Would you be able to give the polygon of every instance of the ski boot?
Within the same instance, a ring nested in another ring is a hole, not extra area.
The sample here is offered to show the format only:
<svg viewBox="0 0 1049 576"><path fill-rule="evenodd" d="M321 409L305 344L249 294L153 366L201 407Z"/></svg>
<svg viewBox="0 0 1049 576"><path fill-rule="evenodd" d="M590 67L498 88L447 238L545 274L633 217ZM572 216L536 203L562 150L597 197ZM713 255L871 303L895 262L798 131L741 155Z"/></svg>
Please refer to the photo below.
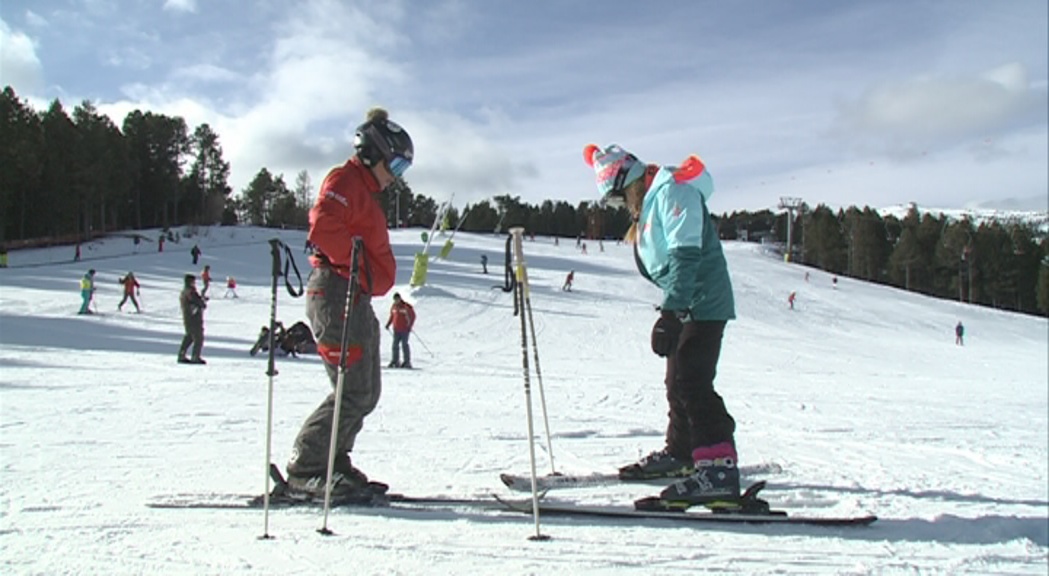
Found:
<svg viewBox="0 0 1049 576"><path fill-rule="evenodd" d="M662 491L658 497L642 499L634 503L637 509L673 510L683 511L699 504L713 510L737 510L741 507L740 477L737 465L735 448L728 441L716 445L696 448L693 452L695 468L693 473L686 478L672 484Z"/></svg>
<svg viewBox="0 0 1049 576"><path fill-rule="evenodd" d="M623 467L619 469L619 478L623 480L640 480L662 478L679 478L688 476L694 472L694 466L692 462L674 457L667 450L663 449L649 454L636 463Z"/></svg>

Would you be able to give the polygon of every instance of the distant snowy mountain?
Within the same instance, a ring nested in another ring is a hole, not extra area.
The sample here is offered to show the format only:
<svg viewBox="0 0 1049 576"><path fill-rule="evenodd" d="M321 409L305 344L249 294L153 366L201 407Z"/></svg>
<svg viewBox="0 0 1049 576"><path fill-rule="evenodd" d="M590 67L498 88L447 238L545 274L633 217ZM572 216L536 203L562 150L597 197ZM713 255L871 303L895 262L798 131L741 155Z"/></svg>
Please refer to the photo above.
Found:
<svg viewBox="0 0 1049 576"><path fill-rule="evenodd" d="M978 225L987 222L996 221L1006 224L1022 224L1031 226L1043 234L1049 234L1049 211L1018 211L987 209L942 209L917 206L918 211L923 214L943 215L950 219L960 221L967 218ZM883 208L877 210L882 217L891 215L901 220L907 215L914 203L897 205Z"/></svg>

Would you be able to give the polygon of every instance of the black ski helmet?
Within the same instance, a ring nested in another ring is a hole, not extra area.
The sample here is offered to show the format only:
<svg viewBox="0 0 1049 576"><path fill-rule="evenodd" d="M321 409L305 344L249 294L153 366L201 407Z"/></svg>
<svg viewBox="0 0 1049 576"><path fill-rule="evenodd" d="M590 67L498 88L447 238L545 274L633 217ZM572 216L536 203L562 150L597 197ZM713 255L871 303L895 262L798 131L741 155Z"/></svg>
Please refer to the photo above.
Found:
<svg viewBox="0 0 1049 576"><path fill-rule="evenodd" d="M382 161L394 176L401 176L414 159L414 150L412 140L406 131L398 124L388 119L388 114L383 108L374 108L368 113L366 122L357 127L355 134L354 145L358 157L365 166L375 166Z"/></svg>

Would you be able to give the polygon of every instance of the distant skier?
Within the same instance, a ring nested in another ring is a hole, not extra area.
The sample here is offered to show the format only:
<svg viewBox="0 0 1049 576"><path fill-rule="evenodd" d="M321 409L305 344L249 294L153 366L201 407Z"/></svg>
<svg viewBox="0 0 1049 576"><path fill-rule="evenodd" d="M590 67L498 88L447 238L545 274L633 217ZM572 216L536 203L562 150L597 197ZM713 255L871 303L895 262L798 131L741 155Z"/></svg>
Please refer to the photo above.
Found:
<svg viewBox="0 0 1049 576"><path fill-rule="evenodd" d="M118 282L123 285L124 291L123 297L118 306L118 311L122 311L122 306L130 299L136 309L136 312L140 313L141 311L140 306L136 298L136 292L140 294L140 285L132 272L129 271L127 275L119 279Z"/></svg>
<svg viewBox="0 0 1049 576"><path fill-rule="evenodd" d="M561 288L563 292L564 291L571 292L572 285L574 278L574 269L568 273L568 274Z"/></svg>
<svg viewBox="0 0 1049 576"><path fill-rule="evenodd" d="M620 468L621 478L668 478L688 476L660 492L660 501L665 506L737 501L741 495L734 438L735 422L713 385L726 322L735 318L733 293L724 253L706 202L713 191L713 181L699 156L690 156L679 167L646 165L616 144L603 149L590 145L584 149L584 159L596 172L597 184L605 205L626 207L635 221L626 238L635 245L633 257L641 275L663 289L661 312L651 332L652 352L667 359L665 381L670 409L665 448L653 452L635 464Z"/></svg>
<svg viewBox="0 0 1049 576"><path fill-rule="evenodd" d="M956 345L964 346L964 326L960 320L955 327Z"/></svg>
<svg viewBox="0 0 1049 576"><path fill-rule="evenodd" d="M483 274L488 274L487 263L488 265L488 259L487 255L482 254L480 258L483 270Z"/></svg>
<svg viewBox="0 0 1049 576"><path fill-rule="evenodd" d="M74 262L79 262L81 259L81 247L80 243L77 243L75 247Z"/></svg>
<svg viewBox="0 0 1049 576"><path fill-rule="evenodd" d="M204 334L203 312L207 304L197 291L195 282L197 277L188 273L184 277L184 287L180 294L179 300L184 324L185 333L178 352L178 362L192 364L207 364L201 357ZM192 354L190 358L185 357L192 343Z"/></svg>
<svg viewBox="0 0 1049 576"><path fill-rule="evenodd" d="M193 265L196 266L200 257L202 253L198 245L194 244L191 250L192 262Z"/></svg>
<svg viewBox="0 0 1049 576"><path fill-rule="evenodd" d="M236 291L237 283L234 277L228 276L226 280L226 291L223 297L227 298L231 296L235 299L239 297Z"/></svg>
<svg viewBox="0 0 1049 576"><path fill-rule="evenodd" d="M788 299L789 306L791 310L794 310L794 306L796 298L796 292L792 291L789 296Z"/></svg>
<svg viewBox="0 0 1049 576"><path fill-rule="evenodd" d="M388 366L394 368L412 368L411 361L411 352L409 342L409 337L416 319L416 315L413 307L401 298L400 293L394 293L393 298L394 302L391 307L390 314L385 326L388 331L393 325L393 340L392 359ZM403 348L404 363L399 361L400 352Z"/></svg>
<svg viewBox="0 0 1049 576"><path fill-rule="evenodd" d="M94 279L96 272L94 269L90 269L82 278L80 282L80 288L82 300L82 305L78 313L82 315L94 313L90 309L90 305L92 301L95 290Z"/></svg>
<svg viewBox="0 0 1049 576"><path fill-rule="evenodd" d="M201 293L202 298L206 300L208 299L207 294L211 281L210 265L205 265L205 266L201 273L201 278L203 286Z"/></svg>
<svg viewBox="0 0 1049 576"><path fill-rule="evenodd" d="M165 239L163 235L163 233L158 239L158 253L162 253L163 251Z"/></svg>

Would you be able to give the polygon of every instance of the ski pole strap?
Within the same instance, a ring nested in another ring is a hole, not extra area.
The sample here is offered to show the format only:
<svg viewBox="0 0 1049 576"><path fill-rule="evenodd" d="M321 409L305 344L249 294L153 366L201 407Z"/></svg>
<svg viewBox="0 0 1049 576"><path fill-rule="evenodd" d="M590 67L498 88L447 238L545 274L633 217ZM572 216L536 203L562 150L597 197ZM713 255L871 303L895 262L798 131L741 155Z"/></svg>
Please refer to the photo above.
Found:
<svg viewBox="0 0 1049 576"><path fill-rule="evenodd" d="M504 273L504 285L500 286L495 286L492 288L498 288L507 293L515 291L517 283L512 264L512 252L511 250L512 236L508 236L506 241ZM515 306L516 304L516 297L515 299Z"/></svg>
<svg viewBox="0 0 1049 576"><path fill-rule="evenodd" d="M274 277L279 277L283 276L288 293L293 297L298 297L302 296L304 292L301 275L294 260L293 254L288 246L279 239L274 238L269 241L271 248L271 253L273 260L273 264L272 273ZM296 290L290 281L289 269L294 271L298 284L298 289ZM282 270L281 261L281 249L283 249L285 257Z"/></svg>
<svg viewBox="0 0 1049 576"><path fill-rule="evenodd" d="M292 297L299 297L303 295L304 291L301 275L290 249L287 245L282 243L285 252L286 258L283 271L283 275L285 280L286 288ZM294 271L298 285L297 291L290 282L289 267Z"/></svg>

